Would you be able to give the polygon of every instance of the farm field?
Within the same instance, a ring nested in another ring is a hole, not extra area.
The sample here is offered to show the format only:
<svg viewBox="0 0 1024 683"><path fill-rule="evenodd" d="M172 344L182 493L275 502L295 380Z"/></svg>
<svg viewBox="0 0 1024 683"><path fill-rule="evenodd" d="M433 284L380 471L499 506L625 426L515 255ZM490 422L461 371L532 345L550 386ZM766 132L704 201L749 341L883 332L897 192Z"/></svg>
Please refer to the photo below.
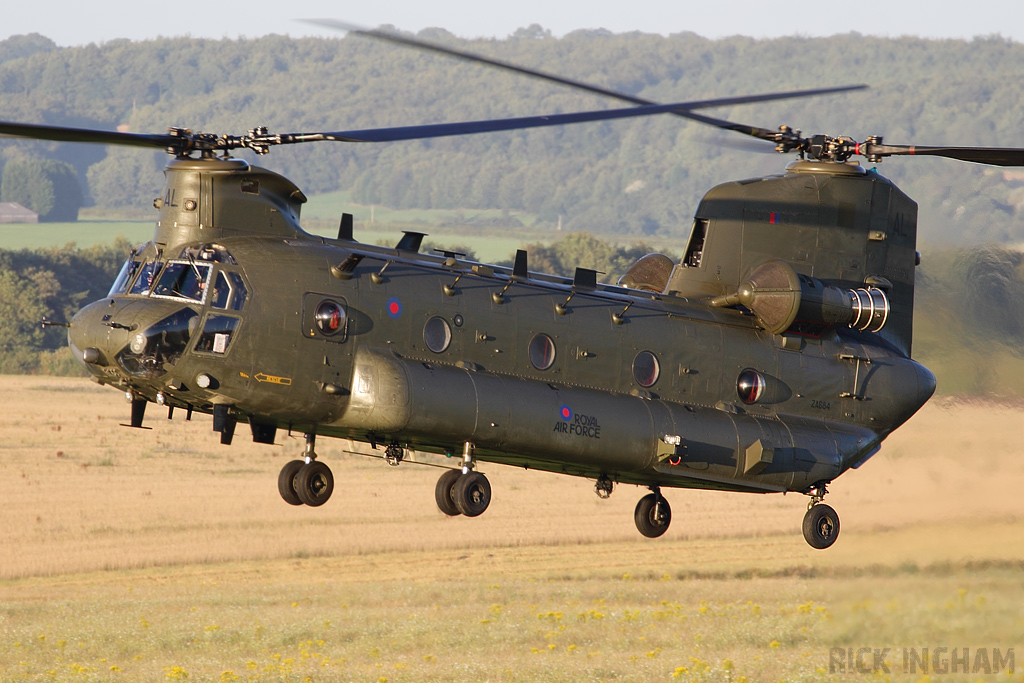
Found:
<svg viewBox="0 0 1024 683"><path fill-rule="evenodd" d="M0 249L11 250L62 247L71 243L81 247L112 243L119 237L124 237L134 244L145 242L153 237L154 221L112 220L97 218L64 223L12 224L0 224Z"/></svg>
<svg viewBox="0 0 1024 683"><path fill-rule="evenodd" d="M495 210L401 210L374 206L371 220L371 207L348 203L348 193L337 192L313 197L303 208L301 225L313 235L336 237L341 213L347 211L355 214L355 239L371 244L382 243L395 244L401 238L403 230L415 230L428 233L427 243L449 246L470 247L480 259L490 262L510 259L517 249L527 243L550 242L552 236L561 234L529 227L496 227L487 223L502 220L502 212ZM31 249L61 247L71 243L81 247L112 243L120 236L134 244L145 242L152 238L157 211L133 213L131 218L118 218L102 215L95 209L84 209L78 222L0 225L0 249ZM521 216L526 223L531 224L536 220L531 216Z"/></svg>
<svg viewBox="0 0 1024 683"><path fill-rule="evenodd" d="M81 247L112 243L119 237L123 237L133 244L139 244L152 239L155 224L151 221L107 220L100 218L69 223L15 224L0 225L0 249L17 250L62 247L71 243ZM490 262L512 258L517 248L528 242L548 241L536 233L518 229L511 238L506 230L493 229L483 232L461 232L454 228L441 228L436 226L402 223L386 223L382 221L372 225L358 223L354 232L355 239L371 244L383 243L394 244L401 238L403 229L417 230L429 233L428 242L448 247L459 246L472 248L479 259ZM332 237L337 237L338 219L312 219L303 221L303 226L310 234Z"/></svg>
<svg viewBox="0 0 1024 683"><path fill-rule="evenodd" d="M799 535L806 498L668 490L674 523L663 539L645 540L634 529L631 513L643 490L622 485L604 502L585 480L482 464L495 492L490 509L478 519L446 518L433 505L433 487L439 470L410 462L392 469L378 459L352 454L349 443L322 439L316 449L336 474L336 494L322 509L288 507L277 495L276 472L302 449L301 435L279 436L276 447L248 443L243 424L230 448L219 445L206 416L169 421L151 405L145 431L122 428L129 408L120 394L82 379L0 376L0 406L5 417L0 458L0 680L385 681L579 681L852 680L835 670L835 650L892 648L883 670L853 680L921 680L925 671L903 671L902 648L971 648L1014 652L1024 658L1024 509L1019 500L1024 478L1018 443L1024 430L1024 407L936 400L887 441L879 455L835 482L827 501L841 514L843 532L833 549L814 552ZM930 672L935 680L1023 680L1024 663L1012 676ZM442 466L444 458L417 457Z"/></svg>

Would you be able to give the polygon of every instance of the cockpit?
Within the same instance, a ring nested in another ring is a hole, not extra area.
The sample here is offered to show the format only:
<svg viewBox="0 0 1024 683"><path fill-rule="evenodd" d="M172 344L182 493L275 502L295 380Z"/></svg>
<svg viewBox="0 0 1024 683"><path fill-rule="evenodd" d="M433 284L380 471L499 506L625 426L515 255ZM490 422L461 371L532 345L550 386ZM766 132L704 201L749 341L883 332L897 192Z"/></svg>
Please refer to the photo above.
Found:
<svg viewBox="0 0 1024 683"><path fill-rule="evenodd" d="M215 263L227 266L237 266L237 262L223 246L210 244L199 247L186 247L177 259L165 261L158 259L142 260L135 251L125 262L109 291L108 296L124 295L184 300L200 304L209 303L212 307L240 311L244 305L248 292L240 273L234 270L217 269L211 293L210 285Z"/></svg>
<svg viewBox="0 0 1024 683"><path fill-rule="evenodd" d="M153 378L166 374L189 348L193 338L199 334L192 351L202 354L223 355L228 353L233 338L241 322L240 314L249 296L249 290L237 262L224 246L217 244L185 247L176 258L144 257L135 249L124 264L109 291L108 297L138 298L186 304L157 321L138 330L132 324L127 345L116 354L116 361L123 370L136 377Z"/></svg>

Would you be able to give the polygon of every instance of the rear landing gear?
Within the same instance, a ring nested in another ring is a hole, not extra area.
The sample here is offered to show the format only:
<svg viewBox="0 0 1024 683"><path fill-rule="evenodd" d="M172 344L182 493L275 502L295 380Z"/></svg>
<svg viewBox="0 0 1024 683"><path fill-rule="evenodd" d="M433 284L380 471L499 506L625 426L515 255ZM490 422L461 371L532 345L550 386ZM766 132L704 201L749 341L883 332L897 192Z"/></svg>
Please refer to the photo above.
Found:
<svg viewBox="0 0 1024 683"><path fill-rule="evenodd" d="M307 433L304 459L291 461L285 464L279 475L278 486L281 497L290 505L305 505L317 507L327 502L333 491L334 485L333 474L327 465L316 460L315 447L315 433Z"/></svg>
<svg viewBox="0 0 1024 683"><path fill-rule="evenodd" d="M840 530L840 524L838 515L834 509L822 502L823 497L827 493L824 484L811 490L811 500L803 520L802 527L804 538L810 546L816 549L825 549L834 544L838 537Z"/></svg>
<svg viewBox="0 0 1024 683"><path fill-rule="evenodd" d="M635 510L635 523L641 534L649 538L658 538L666 532L671 522L671 510L667 500L662 497L658 488L654 487L651 494L644 496L638 503Z"/></svg>

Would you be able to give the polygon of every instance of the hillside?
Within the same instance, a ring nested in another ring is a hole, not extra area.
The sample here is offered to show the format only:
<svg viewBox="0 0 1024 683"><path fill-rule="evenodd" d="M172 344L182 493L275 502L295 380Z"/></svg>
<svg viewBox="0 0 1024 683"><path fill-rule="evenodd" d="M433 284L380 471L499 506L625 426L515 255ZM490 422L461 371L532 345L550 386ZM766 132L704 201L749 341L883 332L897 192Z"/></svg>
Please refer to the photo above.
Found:
<svg viewBox="0 0 1024 683"><path fill-rule="evenodd" d="M153 132L175 125L206 131L240 133L259 124L280 132L334 130L552 113L617 106L615 102L518 76L354 37L295 40L278 36L247 40L167 39L60 48L41 36L20 36L0 42L0 119ZM666 102L866 82L869 91L793 102L719 109L711 114L769 128L784 123L806 131L863 137L879 133L893 143L1020 146L1021 77L1024 73L1024 45L994 37L969 41L873 38L853 33L825 39L798 38L709 40L690 33L668 36L581 31L556 39L536 26L503 40L460 40L437 28L420 33L422 37L655 100ZM259 162L290 176L309 194L345 190L357 203L398 208L491 209L530 213L535 230L554 227L648 237L682 237L703 192L718 182L780 171L788 159L750 152L753 142L666 115L642 121L588 124L557 129L378 145L319 144L277 150ZM889 159L880 169L920 203L923 242L1023 242L1024 174L936 159ZM145 211L160 188L163 154L135 150L6 141L0 145L0 163L37 153L73 163L92 203L104 209Z"/></svg>

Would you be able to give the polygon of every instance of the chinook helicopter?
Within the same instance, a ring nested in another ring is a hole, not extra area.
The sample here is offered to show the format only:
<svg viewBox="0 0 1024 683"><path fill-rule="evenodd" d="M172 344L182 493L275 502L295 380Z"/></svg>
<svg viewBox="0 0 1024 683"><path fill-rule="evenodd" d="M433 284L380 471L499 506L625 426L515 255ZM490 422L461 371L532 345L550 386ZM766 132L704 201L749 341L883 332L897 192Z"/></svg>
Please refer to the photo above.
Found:
<svg viewBox="0 0 1024 683"><path fill-rule="evenodd" d="M67 325L70 350L96 381L122 390L131 404L130 427L142 428L148 404L211 415L222 444L231 444L238 423L248 423L254 443L274 444L279 429L304 433L305 452L281 468L277 488L287 504L320 506L333 494L334 474L315 452L317 436L367 441L390 465L400 465L411 449L461 458L461 467L445 470L435 485L436 506L446 515L476 517L488 508L492 488L477 463L490 462L590 478L602 499L619 483L648 487L633 515L640 534L659 538L669 527L672 510L660 490L671 487L758 493L799 492L810 497L801 530L812 548L829 548L841 530L837 513L823 501L828 485L848 469L861 466L935 391L933 373L912 359L917 204L885 178L851 160L859 154L873 163L892 155L930 155L1004 166L1024 166L1024 149L888 146L879 138L805 137L790 127L769 130L705 116L697 109L841 92L861 86L662 104L389 32L319 22L366 36L435 51L623 100L629 108L525 118L352 131L276 134L258 127L241 136L204 134L174 127L166 134L140 134L1 122L0 134L37 139L163 148L171 155L153 240L132 251L105 298L85 306ZM336 239L311 236L299 225L304 193L285 177L229 155L238 148L265 154L275 145L320 141L381 142L510 130L667 113L759 138L799 156L780 174L718 185L701 200L680 262L656 253L643 257L614 285L599 284L596 271L579 267L571 278L530 271L528 252L518 250L511 268L472 262L455 252L421 253L423 233L407 232L393 249L356 242L351 214L343 214Z"/></svg>

